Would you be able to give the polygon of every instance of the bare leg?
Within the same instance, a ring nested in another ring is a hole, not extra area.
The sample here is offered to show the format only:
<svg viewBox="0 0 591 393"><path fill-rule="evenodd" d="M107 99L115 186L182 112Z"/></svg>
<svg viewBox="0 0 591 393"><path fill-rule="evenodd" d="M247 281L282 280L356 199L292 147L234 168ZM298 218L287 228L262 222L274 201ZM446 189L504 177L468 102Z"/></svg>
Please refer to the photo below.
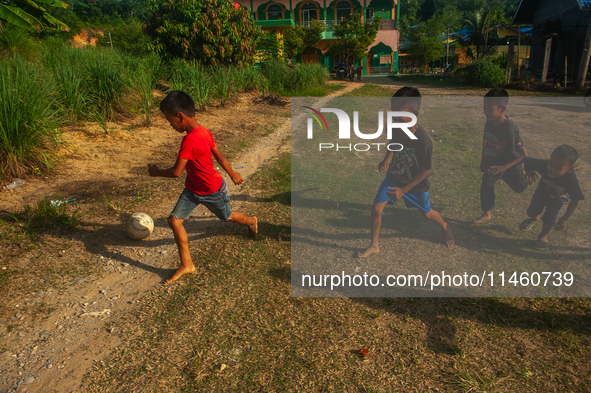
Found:
<svg viewBox="0 0 591 393"><path fill-rule="evenodd" d="M546 242L547 244L548 240L548 235L552 228L553 227L545 223L543 223L542 230L538 237L538 241Z"/></svg>
<svg viewBox="0 0 591 393"><path fill-rule="evenodd" d="M185 229L183 225L184 220L170 215L168 222L173 232L174 236L179 252L181 261L180 260L181 265L173 275L173 276L166 281L167 284L175 281L183 275L192 273L195 271L195 267L192 262L188 246L188 237Z"/></svg>
<svg viewBox="0 0 591 393"><path fill-rule="evenodd" d="M441 226L445 242L448 247L452 248L455 243L455 240L452 234L451 228L449 226L443 219L439 213L434 210L432 210L427 213L423 213L423 216L435 222Z"/></svg>
<svg viewBox="0 0 591 393"><path fill-rule="evenodd" d="M371 231L371 242L370 246L366 251L362 253L358 253L358 258L366 258L370 255L379 253L379 232L381 225L381 216L384 208L387 202L381 203L375 203L372 207L370 223Z"/></svg>
<svg viewBox="0 0 591 393"><path fill-rule="evenodd" d="M258 233L258 220L256 216L250 217L239 211L232 211L230 216L227 221L235 222L241 224L248 225L249 236L255 239Z"/></svg>
<svg viewBox="0 0 591 393"><path fill-rule="evenodd" d="M473 220L473 223L478 224L480 224L491 219L492 218L491 211L485 211L481 216Z"/></svg>

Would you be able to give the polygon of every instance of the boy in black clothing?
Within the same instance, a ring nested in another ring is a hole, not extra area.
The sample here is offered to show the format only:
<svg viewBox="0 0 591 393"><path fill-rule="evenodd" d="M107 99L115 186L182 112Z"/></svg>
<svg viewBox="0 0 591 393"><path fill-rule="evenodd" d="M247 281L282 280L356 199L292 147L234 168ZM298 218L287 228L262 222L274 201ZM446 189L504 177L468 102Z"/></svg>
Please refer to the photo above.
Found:
<svg viewBox="0 0 591 393"><path fill-rule="evenodd" d="M542 250L548 250L548 235L552 227L556 225L556 230L563 230L566 226L566 222L578 205L578 201L584 199L579 183L573 168L578 156L577 150L568 145L561 145L552 152L549 160L541 159L535 159L531 157L521 157L506 165L493 167L489 169L491 173L503 172L523 161L526 171L537 171L541 177L540 183L533 196L527 212L528 217L519 226L520 231L529 231L535 223L540 220L540 215L544 212L541 218L543 224L541 232L535 245L535 249ZM569 203L564 215L558 220L559 213L565 202Z"/></svg>
<svg viewBox="0 0 591 393"><path fill-rule="evenodd" d="M384 208L388 203L393 204L397 201L403 199L406 206L410 208L418 208L424 217L433 221L441 227L446 245L451 248L455 242L450 228L444 221L439 213L431 208L429 197L429 182L428 177L432 169L431 160L433 149L433 144L429 136L421 126L416 124L408 129L418 138L416 140L410 139L403 130L399 129L393 132L390 144L399 144L403 146L402 151L388 151L385 157L378 165L378 171L388 170L386 176L375 197L371 213L371 243L369 248L362 253L357 254L359 258L364 258L379 252L379 232L381 225L381 216ZM418 117L421 100L421 96L417 88L403 87L396 92L392 99L392 110L412 113ZM401 123L409 123L412 119L403 117L394 121Z"/></svg>
<svg viewBox="0 0 591 393"><path fill-rule="evenodd" d="M518 127L505 114L508 102L508 94L503 88L493 88L485 95L483 110L487 120L484 131L482 157L480 167L483 174L480 192L481 207L483 214L472 222L479 224L492 218L491 212L495 206L495 196L494 185L501 178L515 193L520 193L526 190L528 186L528 180L524 174L522 164L517 165L505 171L493 174L488 170L494 166L502 166L509 163L517 158L528 156L521 139Z"/></svg>

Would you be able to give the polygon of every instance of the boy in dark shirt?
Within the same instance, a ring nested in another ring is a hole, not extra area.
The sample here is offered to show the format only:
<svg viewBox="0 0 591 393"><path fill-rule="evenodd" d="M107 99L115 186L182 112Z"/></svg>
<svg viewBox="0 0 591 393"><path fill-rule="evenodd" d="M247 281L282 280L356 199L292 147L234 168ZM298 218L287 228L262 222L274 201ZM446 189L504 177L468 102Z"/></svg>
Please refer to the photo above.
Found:
<svg viewBox="0 0 591 393"><path fill-rule="evenodd" d="M540 220L540 215L544 212L541 218L543 224L541 232L535 245L535 249L542 250L548 250L548 235L551 229L556 225L556 230L563 230L566 226L566 222L576 208L579 201L584 199L578 180L573 168L578 156L577 150L568 145L561 145L552 152L549 160L526 157L521 157L506 165L491 168L491 173L501 172L523 162L526 172L534 171L540 174L541 178L539 185L534 194L527 212L528 217L519 226L520 231L529 231L535 223ZM565 202L569 202L565 214L558 220L558 215Z"/></svg>
<svg viewBox="0 0 591 393"><path fill-rule="evenodd" d="M391 144L399 144L403 146L403 150L395 152L389 150L382 162L378 166L379 171L387 170L387 174L376 195L371 214L371 245L365 252L357 254L362 259L379 252L379 230L381 226L381 216L384 208L388 203L393 204L398 200L403 199L407 207L416 207L421 211L423 216L434 221L441 226L446 245L451 248L454 244L454 239L450 228L444 221L439 213L431 208L429 197L429 182L428 177L432 167L431 162L433 144L429 136L421 126L416 124L408 129L419 139L414 140L409 138L403 130L399 129L393 132ZM421 96L417 88L403 87L396 92L392 99L392 110L412 113L418 117L421 100ZM394 120L401 123L411 122L410 118L403 117Z"/></svg>
<svg viewBox="0 0 591 393"><path fill-rule="evenodd" d="M177 161L173 167L166 169L159 169L157 165L148 164L150 176L178 178L186 168L187 173L185 188L181 194L175 207L168 218L168 222L173 232L180 256L180 266L176 271L165 283L169 283L176 280L185 274L193 273L195 269L188 247L188 237L183 224L195 207L201 203L220 219L226 221L231 221L246 225L251 237L256 237L258 229L256 216L250 217L239 211L230 211L228 188L224 180L213 166L212 155L238 186L243 181L239 173L234 172L227 160L217 148L211 132L198 124L195 118L195 108L194 101L187 93L177 90L168 94L160 104L160 109L174 130L180 133L186 133L182 141Z"/></svg>
<svg viewBox="0 0 591 393"><path fill-rule="evenodd" d="M528 186L528 180L524 174L522 165L520 164L505 171L494 174L490 173L489 169L494 166L502 166L522 156L527 156L527 152L523 146L518 127L505 114L508 102L508 94L503 88L493 88L485 95L483 110L487 120L484 130L482 156L480 168L483 173L480 193L481 207L483 214L472 222L479 224L492 218L491 212L495 206L495 194L494 185L501 178L515 193L520 193L526 190Z"/></svg>

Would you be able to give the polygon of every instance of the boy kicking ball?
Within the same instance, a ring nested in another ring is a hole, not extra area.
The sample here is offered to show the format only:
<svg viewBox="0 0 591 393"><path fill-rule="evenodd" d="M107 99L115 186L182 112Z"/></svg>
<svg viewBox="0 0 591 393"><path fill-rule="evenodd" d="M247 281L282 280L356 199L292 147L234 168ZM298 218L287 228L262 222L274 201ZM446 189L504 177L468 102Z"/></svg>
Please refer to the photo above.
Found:
<svg viewBox="0 0 591 393"><path fill-rule="evenodd" d="M181 259L180 266L172 276L165 283L171 283L186 274L194 273L195 267L191 258L188 246L188 237L183 225L183 221L188 218L191 212L200 204L204 205L221 220L235 222L247 225L250 236L254 238L258 232L256 216L250 217L238 211L230 211L228 188L224 180L214 167L212 159L212 154L220 165L228 174L236 185L242 184L243 180L239 173L235 173L226 159L217 148L211 132L198 124L195 118L195 103L189 95L181 91L171 91L160 104L160 109L174 130L180 133L186 133L182 141L177 161L173 167L166 169L159 169L157 165L149 164L149 175L155 177L178 178L186 168L187 173L185 187L168 219L169 225L172 229Z"/></svg>
<svg viewBox="0 0 591 393"><path fill-rule="evenodd" d="M565 229L567 220L575 210L579 201L584 199L577 177L573 169L578 156L577 150L568 145L561 145L552 152L549 160L526 157L521 157L504 166L491 167L491 173L502 172L522 162L526 172L537 172L541 177L540 183L533 196L527 212L528 217L519 226L520 231L528 231L539 221L541 214L542 229L534 248L540 250L549 250L548 235L554 225L557 231ZM563 205L568 202L568 206L564 215L558 220L559 213Z"/></svg>

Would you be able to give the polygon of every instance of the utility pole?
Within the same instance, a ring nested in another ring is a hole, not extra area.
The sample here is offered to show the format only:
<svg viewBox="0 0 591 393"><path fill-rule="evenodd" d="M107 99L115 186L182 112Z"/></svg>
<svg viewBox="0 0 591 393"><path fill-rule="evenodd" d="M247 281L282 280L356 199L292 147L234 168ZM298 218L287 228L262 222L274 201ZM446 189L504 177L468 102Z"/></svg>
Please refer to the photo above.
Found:
<svg viewBox="0 0 591 393"><path fill-rule="evenodd" d="M446 51L446 62L445 66L446 68L449 63L449 20L448 18L447 25L447 34Z"/></svg>

